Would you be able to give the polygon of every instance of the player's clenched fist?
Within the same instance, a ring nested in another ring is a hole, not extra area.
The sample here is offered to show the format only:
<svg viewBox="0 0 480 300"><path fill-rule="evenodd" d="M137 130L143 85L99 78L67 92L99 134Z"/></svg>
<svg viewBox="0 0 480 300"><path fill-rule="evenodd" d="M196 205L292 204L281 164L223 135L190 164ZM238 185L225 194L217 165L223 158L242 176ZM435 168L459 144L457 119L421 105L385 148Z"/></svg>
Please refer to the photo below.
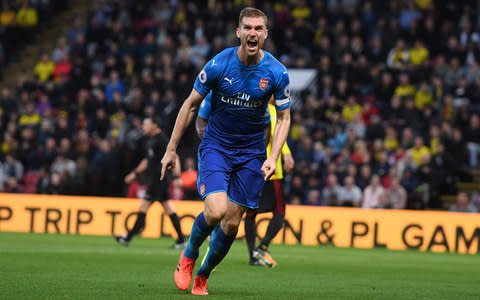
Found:
<svg viewBox="0 0 480 300"><path fill-rule="evenodd" d="M272 176L275 172L276 168L276 161L270 158L268 158L263 164L261 170L264 176L264 180L268 180L268 178Z"/></svg>
<svg viewBox="0 0 480 300"><path fill-rule="evenodd" d="M164 156L161 161L162 167L160 180L163 180L166 170L170 169L175 168L176 163L177 155L174 151L171 151L167 150Z"/></svg>

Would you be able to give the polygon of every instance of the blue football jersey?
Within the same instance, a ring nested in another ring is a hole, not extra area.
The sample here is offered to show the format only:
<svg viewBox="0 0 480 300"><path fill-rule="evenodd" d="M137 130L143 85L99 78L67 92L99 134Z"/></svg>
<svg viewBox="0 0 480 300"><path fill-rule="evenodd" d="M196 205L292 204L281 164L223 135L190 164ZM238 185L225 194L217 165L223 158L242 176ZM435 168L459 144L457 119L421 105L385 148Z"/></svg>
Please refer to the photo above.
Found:
<svg viewBox="0 0 480 300"><path fill-rule="evenodd" d="M250 153L265 153L264 129L265 114L268 110L267 104L273 94L277 110L283 110L290 107L289 77L285 66L265 50L263 60L258 64L251 66L242 64L237 55L237 47L225 49L217 55L205 65L197 77L194 86L199 93L206 96L211 92L211 109L201 146L208 146L219 147L226 150L245 150Z"/></svg>
<svg viewBox="0 0 480 300"><path fill-rule="evenodd" d="M202 119L208 120L211 112L211 98L212 92L208 92L210 93L205 97L200 106L198 114ZM264 116L264 125L267 125L270 121L271 116L270 115L269 110L267 105L267 109Z"/></svg>

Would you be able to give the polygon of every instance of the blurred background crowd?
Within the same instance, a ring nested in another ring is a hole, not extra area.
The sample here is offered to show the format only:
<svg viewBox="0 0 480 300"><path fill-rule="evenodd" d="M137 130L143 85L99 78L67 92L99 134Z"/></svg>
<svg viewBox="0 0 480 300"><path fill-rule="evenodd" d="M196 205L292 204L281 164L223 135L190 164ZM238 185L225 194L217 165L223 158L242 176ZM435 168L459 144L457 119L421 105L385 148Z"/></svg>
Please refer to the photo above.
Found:
<svg viewBox="0 0 480 300"><path fill-rule="evenodd" d="M18 76L15 87L3 86L0 92L1 135L0 148L0 190L10 192L139 197L144 191L142 179L126 187L122 179L140 160L144 154L141 124L143 117L162 115L164 132L170 134L179 108L191 89L195 77L206 62L222 49L239 44L235 35L239 11L247 5L257 6L268 15L270 35L264 47L290 68L309 68L317 71L315 90L304 90L295 97L292 109L292 126L288 141L296 162L294 171L285 178L285 191L290 204L356 206L375 208L442 208L441 194L459 194L451 210L474 211L480 208L480 192L472 195L457 192L456 182L472 180L471 170L477 168L480 149L480 26L477 1L427 0L398 1L368 0L257 1L95 0L86 18L78 17L70 21L68 34L58 37L53 51L46 51L40 55L34 68ZM15 58L15 53L42 24L47 24L52 15L68 6L68 1L33 0L29 1L2 0L0 57L2 65ZM183 176L171 185L173 199L195 199L197 138L192 126L184 137L179 150L183 166ZM18 34L25 34L26 40L18 40Z"/></svg>

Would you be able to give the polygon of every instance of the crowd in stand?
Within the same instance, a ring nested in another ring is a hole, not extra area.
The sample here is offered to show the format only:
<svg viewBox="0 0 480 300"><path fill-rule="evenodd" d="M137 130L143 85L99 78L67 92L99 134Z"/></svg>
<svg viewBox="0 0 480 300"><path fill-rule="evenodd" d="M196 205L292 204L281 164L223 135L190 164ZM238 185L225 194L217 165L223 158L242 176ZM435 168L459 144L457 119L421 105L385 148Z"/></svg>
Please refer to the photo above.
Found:
<svg viewBox="0 0 480 300"><path fill-rule="evenodd" d="M476 1L427 0L403 1L364 0L266 1L130 1L98 0L86 19L76 18L68 35L59 37L54 51L43 53L31 74L20 75L15 89L3 87L0 97L1 117L2 190L16 192L24 190L42 193L124 196L127 190L122 178L143 156L141 122L144 117L160 115L164 121L163 131L170 133L179 107L190 91L193 81L205 62L224 48L237 45L235 30L239 9L250 4L263 9L269 17L270 36L264 48L271 52L289 68L314 68L317 72L316 92L304 91L294 99L291 133L288 140L296 162L294 172L286 177L287 200L292 204L357 206L375 208L440 208L440 195L456 193L455 182L469 179L468 169L477 167L477 156L480 150L480 24ZM171 190L175 198L195 198L192 161L199 141L191 127L179 149L188 173L185 177L187 188L183 189L181 180L174 183ZM140 195L141 184L129 190L129 195ZM36 174L34 180L24 174Z"/></svg>
<svg viewBox="0 0 480 300"><path fill-rule="evenodd" d="M0 8L0 67L2 67L14 57L15 57L24 46L30 43L35 34L39 33L40 28L48 25L54 15L67 7L69 0L2 0Z"/></svg>

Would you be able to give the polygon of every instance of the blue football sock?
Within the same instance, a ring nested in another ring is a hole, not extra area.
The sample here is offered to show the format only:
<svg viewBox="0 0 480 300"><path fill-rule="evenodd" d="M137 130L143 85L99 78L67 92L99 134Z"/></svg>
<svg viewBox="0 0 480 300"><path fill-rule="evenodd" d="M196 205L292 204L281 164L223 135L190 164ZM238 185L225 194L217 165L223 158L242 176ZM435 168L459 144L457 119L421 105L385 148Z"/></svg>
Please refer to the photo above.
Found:
<svg viewBox="0 0 480 300"><path fill-rule="evenodd" d="M225 257L234 241L236 236L236 232L234 235L228 236L220 228L217 233L213 240L211 240L210 244L210 248L205 261L199 269L196 275L202 275L208 278L211 272L221 261Z"/></svg>
<svg viewBox="0 0 480 300"><path fill-rule="evenodd" d="M213 230L212 231L210 235L210 240L214 240L215 237L218 231L221 230L220 224L217 224Z"/></svg>
<svg viewBox="0 0 480 300"><path fill-rule="evenodd" d="M198 258L199 253L199 249L204 240L206 239L215 226L211 226L207 224L203 212L202 211L196 218L192 227L191 234L186 248L184 254L185 257L195 260Z"/></svg>

